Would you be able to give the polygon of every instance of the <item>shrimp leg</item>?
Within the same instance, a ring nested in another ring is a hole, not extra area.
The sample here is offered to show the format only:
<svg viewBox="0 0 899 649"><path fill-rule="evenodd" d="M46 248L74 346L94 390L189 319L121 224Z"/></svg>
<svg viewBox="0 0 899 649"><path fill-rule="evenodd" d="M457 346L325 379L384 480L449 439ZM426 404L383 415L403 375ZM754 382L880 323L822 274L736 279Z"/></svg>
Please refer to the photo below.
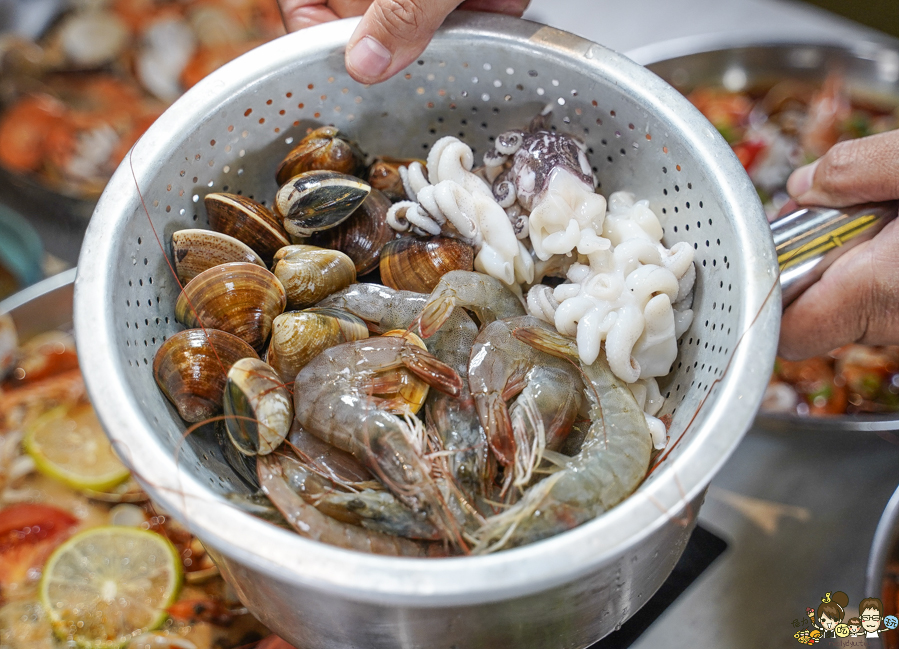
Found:
<svg viewBox="0 0 899 649"><path fill-rule="evenodd" d="M440 329L453 312L455 306L459 306L469 309L476 314L482 326L495 320L525 315L526 311L521 299L498 280L482 273L470 271L456 270L443 275L428 299L421 313L419 326L422 338L429 338Z"/></svg>

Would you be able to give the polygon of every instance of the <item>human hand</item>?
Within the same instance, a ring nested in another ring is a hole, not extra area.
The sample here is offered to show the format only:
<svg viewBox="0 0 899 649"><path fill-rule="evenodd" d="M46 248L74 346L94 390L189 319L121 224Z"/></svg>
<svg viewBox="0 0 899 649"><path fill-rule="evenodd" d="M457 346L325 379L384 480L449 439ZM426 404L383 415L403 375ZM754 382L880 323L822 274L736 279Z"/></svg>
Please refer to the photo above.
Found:
<svg viewBox="0 0 899 649"><path fill-rule="evenodd" d="M893 220L872 239L849 250L829 267L820 279L795 300L784 313L782 318L779 352L785 359L796 360L824 353L839 346L854 342L879 345L899 343L899 221ZM796 170L790 177L787 187L790 194L799 204L843 207L873 201L899 199L899 130L837 144L815 163Z"/></svg>
<svg viewBox="0 0 899 649"><path fill-rule="evenodd" d="M386 80L410 64L419 56L449 13L456 8L521 16L530 0L422 0L279 0L286 27L290 32L318 24L348 17L364 16L349 41L346 51L346 67L351 76L362 83L376 83Z"/></svg>

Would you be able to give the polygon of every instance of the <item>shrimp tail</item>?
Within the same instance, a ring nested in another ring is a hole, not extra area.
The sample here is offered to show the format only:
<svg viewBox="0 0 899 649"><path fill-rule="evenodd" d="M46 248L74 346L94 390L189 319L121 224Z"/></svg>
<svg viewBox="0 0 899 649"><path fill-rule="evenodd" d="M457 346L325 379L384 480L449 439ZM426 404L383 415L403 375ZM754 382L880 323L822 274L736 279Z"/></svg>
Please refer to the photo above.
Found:
<svg viewBox="0 0 899 649"><path fill-rule="evenodd" d="M576 341L544 328L538 327L525 327L514 328L512 334L515 338L527 344L536 349L560 358L577 362L579 358Z"/></svg>
<svg viewBox="0 0 899 649"><path fill-rule="evenodd" d="M401 356L404 366L432 387L450 396L459 397L462 393L463 383L458 373L451 367L425 351L408 345Z"/></svg>
<svg viewBox="0 0 899 649"><path fill-rule="evenodd" d="M501 393L474 394L475 404L483 427L486 432L489 445L498 461L505 466L509 466L514 463L516 452L515 436L512 422L507 405L503 399Z"/></svg>
<svg viewBox="0 0 899 649"><path fill-rule="evenodd" d="M422 310L419 319L419 328L422 338L428 338L432 336L437 332L450 316L456 304L456 298L454 292L450 289L443 291L435 289Z"/></svg>

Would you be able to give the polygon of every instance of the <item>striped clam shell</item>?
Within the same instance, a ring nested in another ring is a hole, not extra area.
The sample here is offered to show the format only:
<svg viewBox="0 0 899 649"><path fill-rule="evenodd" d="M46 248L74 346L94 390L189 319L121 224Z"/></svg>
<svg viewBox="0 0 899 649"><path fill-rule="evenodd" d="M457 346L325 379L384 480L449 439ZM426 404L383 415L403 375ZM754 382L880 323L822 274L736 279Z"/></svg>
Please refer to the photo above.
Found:
<svg viewBox="0 0 899 649"><path fill-rule="evenodd" d="M299 237L307 237L314 233L340 224L354 212L370 193L371 188L367 183L355 177L331 171L310 171L293 177L278 190L275 199L275 209L277 214L282 217L285 230L291 235Z"/></svg>

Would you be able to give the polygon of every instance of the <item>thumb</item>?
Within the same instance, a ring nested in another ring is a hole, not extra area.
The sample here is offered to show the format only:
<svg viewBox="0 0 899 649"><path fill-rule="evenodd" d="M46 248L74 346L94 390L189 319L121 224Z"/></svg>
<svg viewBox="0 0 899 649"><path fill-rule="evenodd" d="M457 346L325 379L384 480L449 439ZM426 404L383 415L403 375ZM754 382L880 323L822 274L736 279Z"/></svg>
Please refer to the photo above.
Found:
<svg viewBox="0 0 899 649"><path fill-rule="evenodd" d="M899 198L899 130L835 144L820 160L796 170L789 178L787 186L788 192L799 204L843 207L867 202L884 201Z"/></svg>
<svg viewBox="0 0 899 649"><path fill-rule="evenodd" d="M448 14L460 4L461 0L374 0L349 41L346 52L346 67L351 76L362 83L375 83L385 80L407 66L419 56Z"/></svg>

